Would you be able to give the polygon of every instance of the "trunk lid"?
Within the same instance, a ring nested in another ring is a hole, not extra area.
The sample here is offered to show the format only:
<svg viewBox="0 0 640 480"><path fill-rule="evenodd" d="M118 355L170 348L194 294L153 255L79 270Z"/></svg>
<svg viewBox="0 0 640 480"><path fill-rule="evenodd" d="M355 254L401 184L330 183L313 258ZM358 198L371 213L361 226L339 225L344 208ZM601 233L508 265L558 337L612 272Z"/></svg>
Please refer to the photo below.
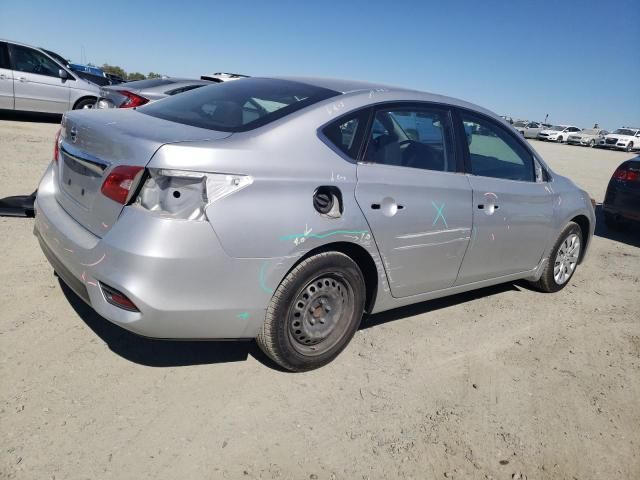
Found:
<svg viewBox="0 0 640 480"><path fill-rule="evenodd" d="M75 220L94 234L101 237L110 229L124 207L101 193L102 184L113 168L119 165L146 166L159 148L164 144L191 141L214 141L229 137L231 133L214 131L175 123L146 115L133 110L79 110L66 114L62 122L60 152L58 165L56 197L58 202Z"/></svg>

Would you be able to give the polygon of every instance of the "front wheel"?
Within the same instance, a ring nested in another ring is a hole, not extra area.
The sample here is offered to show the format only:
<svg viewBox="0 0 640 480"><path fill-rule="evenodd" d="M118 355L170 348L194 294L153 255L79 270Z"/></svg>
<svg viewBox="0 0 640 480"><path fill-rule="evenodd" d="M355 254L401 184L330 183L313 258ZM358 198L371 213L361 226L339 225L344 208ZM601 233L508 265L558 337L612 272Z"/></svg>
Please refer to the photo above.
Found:
<svg viewBox="0 0 640 480"><path fill-rule="evenodd" d="M593 139L589 142L589 146L590 148L594 148L596 145L596 143L594 139Z"/></svg>
<svg viewBox="0 0 640 480"><path fill-rule="evenodd" d="M275 292L266 313L266 317L261 331L256 339L263 352L282 367L290 371L306 371L320 367L332 361L346 346L357 331L363 314L365 299L365 286L362 272L356 263L347 255L337 252L322 252L303 261L288 273Z"/></svg>
<svg viewBox="0 0 640 480"><path fill-rule="evenodd" d="M625 152L630 152L632 151L634 146L633 142L629 142L629 143L625 149Z"/></svg>
<svg viewBox="0 0 640 480"><path fill-rule="evenodd" d="M583 241L582 232L579 226L574 222L569 222L558 238L550 254L549 259L539 280L531 284L536 288L544 292L557 292L566 286L573 275L577 267L582 249Z"/></svg>
<svg viewBox="0 0 640 480"><path fill-rule="evenodd" d="M561 135L559 138L558 136L557 142L559 143L563 143L563 138Z"/></svg>

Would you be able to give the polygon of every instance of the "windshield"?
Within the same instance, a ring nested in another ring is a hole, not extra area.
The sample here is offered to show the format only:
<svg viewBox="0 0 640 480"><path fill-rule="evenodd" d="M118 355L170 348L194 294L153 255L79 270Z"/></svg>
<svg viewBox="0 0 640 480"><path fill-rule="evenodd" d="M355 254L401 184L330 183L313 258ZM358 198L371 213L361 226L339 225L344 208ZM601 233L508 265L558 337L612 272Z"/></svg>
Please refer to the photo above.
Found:
<svg viewBox="0 0 640 480"><path fill-rule="evenodd" d="M549 129L549 130L556 131L562 131L567 127L559 126L554 126Z"/></svg>
<svg viewBox="0 0 640 480"><path fill-rule="evenodd" d="M526 127L527 123L522 121L519 121L514 123L514 127Z"/></svg>
<svg viewBox="0 0 640 480"><path fill-rule="evenodd" d="M599 130L597 129L586 129L581 132L580 133L588 135L597 135L599 134Z"/></svg>
<svg viewBox="0 0 640 480"><path fill-rule="evenodd" d="M617 129L612 133L622 135L626 135L633 136L635 132L629 129Z"/></svg>
<svg viewBox="0 0 640 480"><path fill-rule="evenodd" d="M292 81L262 78L248 78L204 87L137 109L142 113L163 119L196 127L229 132L247 131L264 125L310 105L340 94L335 91Z"/></svg>
<svg viewBox="0 0 640 480"><path fill-rule="evenodd" d="M42 49L43 51L60 63L65 66L69 66L69 62L57 53L44 49Z"/></svg>

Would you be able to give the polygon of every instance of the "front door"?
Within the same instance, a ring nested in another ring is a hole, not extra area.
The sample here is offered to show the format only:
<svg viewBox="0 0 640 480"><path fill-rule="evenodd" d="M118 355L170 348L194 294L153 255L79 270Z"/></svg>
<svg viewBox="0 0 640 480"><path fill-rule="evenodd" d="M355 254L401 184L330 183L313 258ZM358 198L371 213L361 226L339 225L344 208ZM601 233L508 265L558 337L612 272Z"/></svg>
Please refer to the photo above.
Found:
<svg viewBox="0 0 640 480"><path fill-rule="evenodd" d="M533 155L520 139L491 119L469 113L461 112L462 120L467 133L469 179L473 192L473 227L472 238L456 284L460 285L530 270L538 265L549 240L554 236L553 226L554 198L541 170L537 169Z"/></svg>
<svg viewBox="0 0 640 480"><path fill-rule="evenodd" d="M357 167L358 183L356 189L356 199L367 220L381 255L393 297L405 297L447 288L454 284L469 241L472 217L471 208L471 188L465 174L456 173L457 167L449 112L445 109L420 104L396 106L383 106L377 109L362 162Z"/></svg>
<svg viewBox="0 0 640 480"><path fill-rule="evenodd" d="M11 69L8 47L5 42L0 42L0 109L14 109L14 103L13 78L13 73Z"/></svg>
<svg viewBox="0 0 640 480"><path fill-rule="evenodd" d="M19 110L54 113L64 113L70 109L70 90L68 86L69 80L60 78L59 74L60 66L41 52L25 46L10 44L9 47L14 74L15 109Z"/></svg>

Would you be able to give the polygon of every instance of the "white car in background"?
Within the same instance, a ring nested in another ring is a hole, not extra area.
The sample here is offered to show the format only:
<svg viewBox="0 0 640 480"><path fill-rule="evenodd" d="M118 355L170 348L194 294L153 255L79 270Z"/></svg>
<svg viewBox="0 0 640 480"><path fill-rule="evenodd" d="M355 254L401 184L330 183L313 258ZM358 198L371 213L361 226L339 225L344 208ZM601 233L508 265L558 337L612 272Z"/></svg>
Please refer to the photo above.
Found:
<svg viewBox="0 0 640 480"><path fill-rule="evenodd" d="M579 145L593 147L597 147L609 132L603 129L597 128L592 128L590 129L586 129L576 133L570 135L567 140L567 144L575 145Z"/></svg>
<svg viewBox="0 0 640 480"><path fill-rule="evenodd" d="M206 80L219 83L230 81L238 80L244 78L248 78L248 76L240 74L232 73L220 72L216 72L218 73L214 73L200 76L201 80Z"/></svg>
<svg viewBox="0 0 640 480"><path fill-rule="evenodd" d="M543 130L537 135L537 139L540 140L552 141L560 143L566 141L571 134L582 131L579 127L564 125L557 125L559 126L554 126L548 129Z"/></svg>
<svg viewBox="0 0 640 480"><path fill-rule="evenodd" d="M605 148L622 149L628 152L635 149L635 150L640 149L640 129L624 127L624 128L617 129L613 132L605 136L603 140L600 141L599 146Z"/></svg>

